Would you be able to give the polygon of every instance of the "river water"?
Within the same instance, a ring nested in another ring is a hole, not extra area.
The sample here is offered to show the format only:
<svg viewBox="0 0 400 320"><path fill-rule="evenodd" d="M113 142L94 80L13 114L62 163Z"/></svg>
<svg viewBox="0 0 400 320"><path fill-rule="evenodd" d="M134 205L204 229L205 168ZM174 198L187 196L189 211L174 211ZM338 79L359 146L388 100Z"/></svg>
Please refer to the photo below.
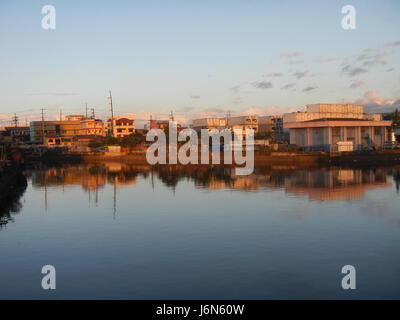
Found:
<svg viewBox="0 0 400 320"><path fill-rule="evenodd" d="M399 185L400 167L364 168L299 169L286 167L270 167L256 170L253 175L238 177L228 168L184 167L155 169L122 165L117 162L99 165L83 165L60 168L26 170L28 185L24 193L12 206L11 213L2 213L11 219L0 228L0 299L275 299L311 299L400 298L400 204ZM53 265L56 269L56 290L42 290L43 265ZM342 290L343 265L353 265L356 270L356 290Z"/></svg>

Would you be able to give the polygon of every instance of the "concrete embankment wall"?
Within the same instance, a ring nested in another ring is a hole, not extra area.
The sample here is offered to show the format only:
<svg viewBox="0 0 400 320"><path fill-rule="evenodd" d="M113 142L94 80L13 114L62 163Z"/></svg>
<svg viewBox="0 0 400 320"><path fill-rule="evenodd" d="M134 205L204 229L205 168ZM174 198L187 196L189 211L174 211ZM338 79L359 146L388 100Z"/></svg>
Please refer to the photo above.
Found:
<svg viewBox="0 0 400 320"><path fill-rule="evenodd" d="M394 151L366 152L335 153L315 152L294 153L290 152L275 152L271 153L255 152L254 159L255 166L270 165L281 165L279 164L303 166L314 165L351 165L355 164L366 165L380 165L400 163L400 151ZM81 155L83 162L120 162L130 164L136 164L140 165L147 164L146 155L145 151L131 154L107 155ZM221 164L223 164L223 153L221 153Z"/></svg>
<svg viewBox="0 0 400 320"><path fill-rule="evenodd" d="M269 155L263 153L255 152L254 158L255 164L288 164L290 165L302 163L306 165L309 164L324 164L329 163L329 156L325 154L319 153L306 153L302 154L278 152ZM83 162L102 162L106 161L113 162L113 161L126 163L133 164L148 164L146 158L146 153L144 152L122 155L82 155ZM220 154L220 160L221 164L223 164L223 153ZM210 164L211 162L211 156L210 158Z"/></svg>

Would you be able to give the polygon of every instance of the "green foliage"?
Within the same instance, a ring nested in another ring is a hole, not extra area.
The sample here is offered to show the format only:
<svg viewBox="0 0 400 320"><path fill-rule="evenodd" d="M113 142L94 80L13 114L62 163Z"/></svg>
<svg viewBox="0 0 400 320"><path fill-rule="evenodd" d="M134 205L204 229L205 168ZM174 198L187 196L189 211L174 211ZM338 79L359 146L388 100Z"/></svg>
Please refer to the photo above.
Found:
<svg viewBox="0 0 400 320"><path fill-rule="evenodd" d="M125 147L134 147L146 141L145 135L136 132L128 136L121 138L117 138L109 136L102 137L98 137L95 139L89 142L89 147L94 148L96 148L108 145L117 145Z"/></svg>
<svg viewBox="0 0 400 320"><path fill-rule="evenodd" d="M392 122L392 125L391 126L393 130L400 129L400 114L397 109L396 109L394 113L393 113L391 118Z"/></svg>
<svg viewBox="0 0 400 320"><path fill-rule="evenodd" d="M261 139L272 140L273 138L273 133L269 131L267 132L257 133L255 137L255 139Z"/></svg>
<svg viewBox="0 0 400 320"><path fill-rule="evenodd" d="M89 142L88 146L92 148L96 148L107 145L120 145L120 140L117 138L115 138L110 136L106 136L104 137L97 137L93 140Z"/></svg>
<svg viewBox="0 0 400 320"><path fill-rule="evenodd" d="M146 141L146 137L143 134L136 132L132 134L121 139L121 146L128 147L134 147L143 143Z"/></svg>

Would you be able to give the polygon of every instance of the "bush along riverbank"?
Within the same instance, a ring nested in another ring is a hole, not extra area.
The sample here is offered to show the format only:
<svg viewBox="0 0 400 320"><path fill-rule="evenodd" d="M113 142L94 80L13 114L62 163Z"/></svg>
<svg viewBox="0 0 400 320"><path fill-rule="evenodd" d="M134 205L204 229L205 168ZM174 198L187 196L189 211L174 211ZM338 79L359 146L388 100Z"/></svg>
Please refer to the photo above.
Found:
<svg viewBox="0 0 400 320"><path fill-rule="evenodd" d="M25 191L27 187L27 178L23 175L21 167L10 162L2 161L0 164L0 227L4 226L8 223L13 220L11 215L16 213L20 210L21 206L19 200Z"/></svg>

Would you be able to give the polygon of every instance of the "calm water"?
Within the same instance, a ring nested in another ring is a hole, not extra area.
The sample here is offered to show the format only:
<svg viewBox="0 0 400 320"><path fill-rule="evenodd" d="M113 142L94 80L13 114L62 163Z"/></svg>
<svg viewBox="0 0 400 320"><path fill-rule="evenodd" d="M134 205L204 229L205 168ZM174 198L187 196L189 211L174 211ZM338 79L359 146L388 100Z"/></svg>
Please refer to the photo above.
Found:
<svg viewBox="0 0 400 320"><path fill-rule="evenodd" d="M400 298L400 198L398 190L400 168L295 170L287 168L266 168L246 177L235 177L228 169L184 168L153 171L145 167L127 167L117 164L107 164L97 167L77 166L61 169L46 169L27 172L28 186L22 197L13 204L12 220L0 229L0 299L31 298L116 299L206 299L337 298ZM341 267L347 264L355 265L357 272L357 290L345 291L341 288ZM57 271L57 289L52 291L41 290L41 267L47 264L54 265Z"/></svg>

